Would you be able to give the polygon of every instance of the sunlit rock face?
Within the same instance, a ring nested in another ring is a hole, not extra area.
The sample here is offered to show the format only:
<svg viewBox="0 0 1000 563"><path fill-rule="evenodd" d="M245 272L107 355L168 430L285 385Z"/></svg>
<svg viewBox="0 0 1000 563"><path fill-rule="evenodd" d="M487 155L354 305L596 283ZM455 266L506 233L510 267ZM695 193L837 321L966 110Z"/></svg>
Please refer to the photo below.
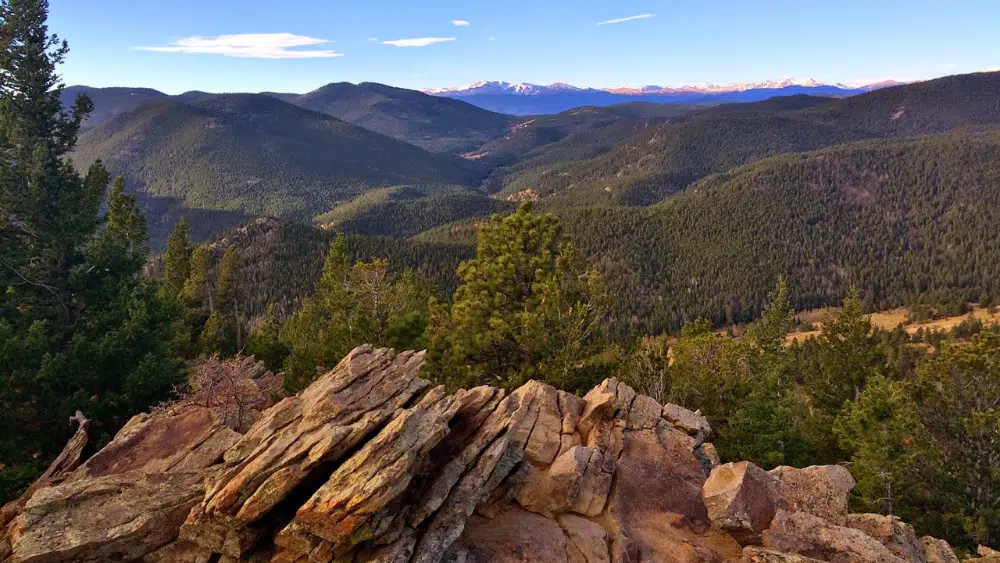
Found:
<svg viewBox="0 0 1000 563"><path fill-rule="evenodd" d="M767 472L747 462L721 464L709 440L712 430L703 416L677 405L662 405L609 378L581 398L533 381L509 393L487 386L451 392L420 377L424 354L361 346L298 395L285 398L254 415L250 428L232 428L230 413L198 405L181 405L134 417L104 449L84 460L88 437L85 423L49 472L23 498L4 508L0 562L37 563L123 561L198 563L248 561L284 563L363 562L397 563L554 561L567 563L872 561L885 563L957 561L945 541L916 537L911 527L891 517L847 514L847 496L854 482L843 467L780 468Z"/></svg>

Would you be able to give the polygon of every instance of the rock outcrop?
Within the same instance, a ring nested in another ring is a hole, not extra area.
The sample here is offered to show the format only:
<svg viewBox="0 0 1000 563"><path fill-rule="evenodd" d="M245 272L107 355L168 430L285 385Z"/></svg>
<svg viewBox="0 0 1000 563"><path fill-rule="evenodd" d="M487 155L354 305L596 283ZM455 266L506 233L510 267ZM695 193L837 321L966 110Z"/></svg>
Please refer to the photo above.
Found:
<svg viewBox="0 0 1000 563"><path fill-rule="evenodd" d="M919 538L899 520L875 515L848 515L846 500L853 481L843 467L779 468L767 473L749 462L721 464L710 442L711 429L705 417L676 405L662 405L612 378L581 398L533 381L509 393L487 386L451 392L420 377L424 354L362 346L303 391L260 412L248 428L233 423L233 414L207 405L186 404L133 418L105 448L88 458L85 424L47 475L5 513L0 562L128 561L196 563L249 561L282 563L367 562L398 563L554 561L567 563L696 562L804 563L811 561L931 562L955 560L949 547L938 539Z"/></svg>

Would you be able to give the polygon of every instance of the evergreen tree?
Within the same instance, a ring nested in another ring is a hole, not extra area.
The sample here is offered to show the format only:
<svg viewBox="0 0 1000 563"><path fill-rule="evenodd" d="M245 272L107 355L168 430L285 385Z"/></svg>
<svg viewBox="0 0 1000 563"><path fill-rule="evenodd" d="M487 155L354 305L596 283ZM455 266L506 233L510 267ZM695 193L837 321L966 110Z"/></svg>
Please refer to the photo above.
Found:
<svg viewBox="0 0 1000 563"><path fill-rule="evenodd" d="M388 261L381 259L351 264L345 237L339 233L331 244L315 294L307 298L281 329L280 340L287 353L284 363L286 392L296 392L316 378L317 368L331 368L355 346L366 343L379 346L392 345L407 349L421 344L421 331L426 325L426 292L419 285L411 272L404 272L401 276L390 273Z"/></svg>
<svg viewBox="0 0 1000 563"><path fill-rule="evenodd" d="M787 284L784 278L779 278L775 289L769 296L769 303L765 308L761 317L751 328L747 334L748 342L763 353L770 354L780 353L784 349L785 338L794 326L795 314L790 304Z"/></svg>
<svg viewBox="0 0 1000 563"><path fill-rule="evenodd" d="M161 291L164 296L171 298L177 298L183 290L190 273L192 252L189 241L189 225L185 217L181 217L176 224L173 231L167 240L167 246L164 255L164 277L161 286Z"/></svg>
<svg viewBox="0 0 1000 563"><path fill-rule="evenodd" d="M289 352L287 345L279 339L281 326L273 305L269 305L261 323L250 333L248 338L247 353L262 361L268 369L275 372L280 371Z"/></svg>
<svg viewBox="0 0 1000 563"><path fill-rule="evenodd" d="M217 299L217 313L221 327L221 332L215 345L216 350L224 355L231 355L240 351L243 347L243 329L240 314L240 301L241 297L239 284L241 261L239 249L233 245L225 249L219 271L215 295Z"/></svg>
<svg viewBox="0 0 1000 563"><path fill-rule="evenodd" d="M438 317L444 324L430 327L431 371L438 377L461 386L489 383L512 388L531 378L553 379L574 385L583 384L576 376L599 348L609 300L596 273L587 271L568 243L556 218L548 214L534 214L529 202L522 205L516 213L505 217L495 216L479 231L476 258L462 263L458 272L463 284L456 290L450 314Z"/></svg>
<svg viewBox="0 0 1000 563"><path fill-rule="evenodd" d="M78 409L100 423L99 429L112 434L133 414L166 397L182 375L165 344L171 340L172 310L157 298L154 290L140 275L146 256L145 227L134 200L119 181L110 194L105 228L100 229L99 205L110 178L99 162L82 178L65 157L74 146L79 127L93 105L84 97L78 98L69 112L63 112L60 100L62 88L55 70L68 51L66 44L47 32L48 3L43 0L1 0L0 5L0 159L0 298L0 436L0 502L16 495L61 448L73 430L65 421Z"/></svg>

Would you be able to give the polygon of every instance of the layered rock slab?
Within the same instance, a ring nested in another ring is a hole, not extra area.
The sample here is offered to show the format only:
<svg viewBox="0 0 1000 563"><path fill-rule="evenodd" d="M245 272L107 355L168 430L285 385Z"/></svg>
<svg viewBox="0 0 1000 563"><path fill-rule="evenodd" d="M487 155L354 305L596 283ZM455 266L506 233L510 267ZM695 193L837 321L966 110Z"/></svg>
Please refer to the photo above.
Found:
<svg viewBox="0 0 1000 563"><path fill-rule="evenodd" d="M11 563L36 563L134 561L174 540L182 523L193 506L203 498L205 474L201 472L179 472L175 473L141 474L127 473L69 482L38 491L28 502L13 524L10 536L13 553L7 561Z"/></svg>
<svg viewBox="0 0 1000 563"><path fill-rule="evenodd" d="M397 355L392 350L363 346L354 350L332 370L317 380L299 395L286 398L263 413L261 418L225 455L226 468L209 487L204 499L186 521L181 533L183 538L216 553L238 558L249 552L270 529L264 519L301 485L312 486L307 480L326 479L346 454L376 433L401 409L429 387L431 383L417 377L423 358L423 353L407 352Z"/></svg>

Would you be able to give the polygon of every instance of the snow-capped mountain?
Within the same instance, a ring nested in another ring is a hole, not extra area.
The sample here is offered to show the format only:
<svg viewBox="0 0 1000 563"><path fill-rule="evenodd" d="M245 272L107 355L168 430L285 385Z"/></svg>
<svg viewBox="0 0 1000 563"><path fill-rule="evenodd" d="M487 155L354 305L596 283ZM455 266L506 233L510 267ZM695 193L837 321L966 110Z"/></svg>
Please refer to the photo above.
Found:
<svg viewBox="0 0 1000 563"><path fill-rule="evenodd" d="M666 103L713 103L757 101L776 96L801 94L836 97L850 96L880 88L903 84L894 80L854 87L843 84L826 84L813 79L782 78L778 80L748 83L671 86L648 85L640 87L596 88L584 88L562 83L544 85L498 81L482 81L462 86L424 90L428 94L456 98L489 110L518 115L553 113L585 105L603 106L635 101Z"/></svg>
<svg viewBox="0 0 1000 563"><path fill-rule="evenodd" d="M546 86L524 83L513 83L502 81L479 81L468 85L436 89L423 90L425 93L453 97L480 95L515 94L520 95L535 95L555 92L578 91L588 90L563 83L556 83Z"/></svg>
<svg viewBox="0 0 1000 563"><path fill-rule="evenodd" d="M515 94L522 95L540 95L552 93L575 92L607 92L619 94L648 94L659 93L696 92L708 94L767 89L779 89L793 87L815 88L828 87L850 90L860 90L867 91L879 88L905 84L905 83L890 80L873 84L853 87L841 83L833 84L824 83L811 78L807 79L784 78L777 80L747 83L688 85L674 87L654 85L649 85L638 88L627 87L605 88L583 88L564 83L553 83L548 86L522 82L514 83L503 81L481 81L466 85L424 90L425 93L453 97L480 95Z"/></svg>

